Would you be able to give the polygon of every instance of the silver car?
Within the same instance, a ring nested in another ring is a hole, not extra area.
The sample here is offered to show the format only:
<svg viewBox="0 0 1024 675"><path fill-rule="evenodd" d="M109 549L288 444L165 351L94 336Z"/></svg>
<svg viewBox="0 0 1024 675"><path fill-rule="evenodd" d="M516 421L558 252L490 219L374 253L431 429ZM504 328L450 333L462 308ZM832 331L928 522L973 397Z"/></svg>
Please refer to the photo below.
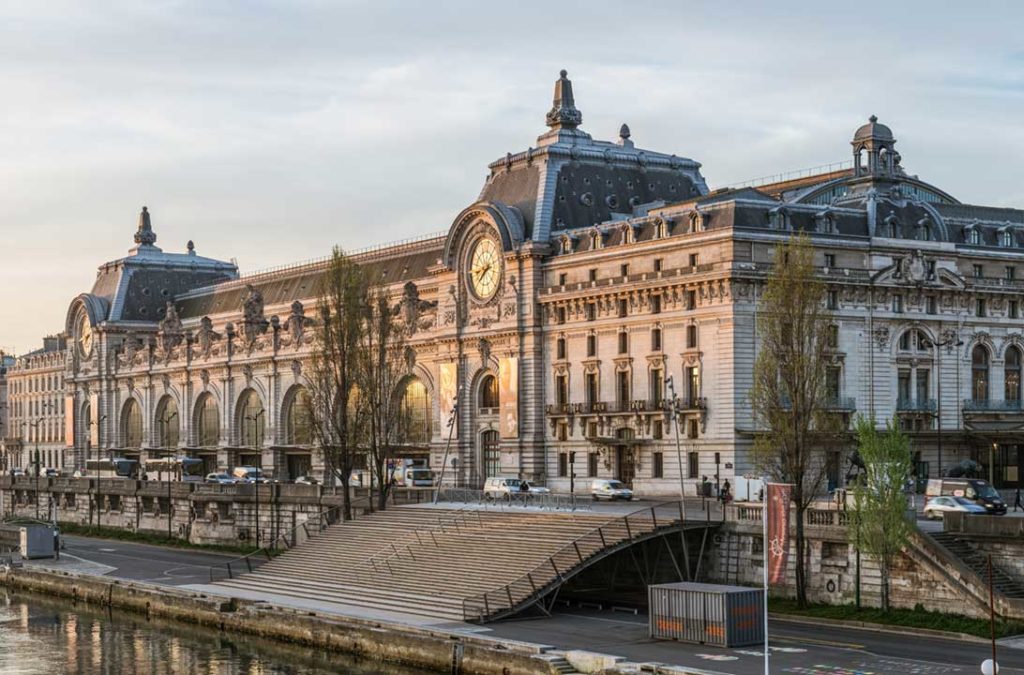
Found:
<svg viewBox="0 0 1024 675"><path fill-rule="evenodd" d="M958 512L972 514L986 514L986 509L972 501L963 497L947 496L938 496L930 498L923 511L925 516L929 519L943 518L945 512Z"/></svg>

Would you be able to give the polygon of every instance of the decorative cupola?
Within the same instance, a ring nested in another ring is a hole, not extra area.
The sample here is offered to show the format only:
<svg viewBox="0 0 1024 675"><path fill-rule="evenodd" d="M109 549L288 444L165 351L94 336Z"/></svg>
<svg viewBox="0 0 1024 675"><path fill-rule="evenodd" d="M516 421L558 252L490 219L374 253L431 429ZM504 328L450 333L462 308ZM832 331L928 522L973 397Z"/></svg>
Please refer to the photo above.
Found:
<svg viewBox="0 0 1024 675"><path fill-rule="evenodd" d="M855 177L868 176L895 177L899 171L900 158L894 147L896 142L889 127L878 122L876 115L871 115L868 123L858 128L851 143L853 147L853 164Z"/></svg>

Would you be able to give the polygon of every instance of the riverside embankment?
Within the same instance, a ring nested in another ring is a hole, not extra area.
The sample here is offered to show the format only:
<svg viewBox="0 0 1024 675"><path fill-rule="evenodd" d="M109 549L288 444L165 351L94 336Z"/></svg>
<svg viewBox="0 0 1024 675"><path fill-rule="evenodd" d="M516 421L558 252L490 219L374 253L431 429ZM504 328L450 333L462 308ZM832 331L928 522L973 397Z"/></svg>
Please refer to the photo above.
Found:
<svg viewBox="0 0 1024 675"><path fill-rule="evenodd" d="M463 634L298 610L148 584L74 573L25 568L0 569L0 584L14 591L25 591L60 597L91 606L129 610L144 616L188 623L227 633L244 634L303 646L314 649L348 653L365 659L405 665L432 671L488 675L526 675L559 673L555 661L542 646Z"/></svg>

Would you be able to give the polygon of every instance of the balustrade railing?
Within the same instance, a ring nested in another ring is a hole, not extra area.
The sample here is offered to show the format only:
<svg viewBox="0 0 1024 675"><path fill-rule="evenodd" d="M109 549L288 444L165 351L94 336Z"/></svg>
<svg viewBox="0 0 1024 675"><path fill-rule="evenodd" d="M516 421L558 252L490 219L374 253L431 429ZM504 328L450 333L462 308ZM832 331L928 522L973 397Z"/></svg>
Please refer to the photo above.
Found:
<svg viewBox="0 0 1024 675"><path fill-rule="evenodd" d="M966 412L1019 412L1024 410L1021 400L971 399L965 399L963 402L963 410Z"/></svg>
<svg viewBox="0 0 1024 675"><path fill-rule="evenodd" d="M905 398L901 397L897 399L896 408L898 412L935 412L937 409L937 404L935 399L925 399Z"/></svg>
<svg viewBox="0 0 1024 675"><path fill-rule="evenodd" d="M545 561L517 579L501 587L463 600L464 620L482 622L498 614L510 611L532 598L539 598L562 583L584 565L587 559L603 550L629 543L649 536L657 530L675 526L685 521L685 508L682 502L668 502L636 511L621 517L612 519L582 535L553 554Z"/></svg>

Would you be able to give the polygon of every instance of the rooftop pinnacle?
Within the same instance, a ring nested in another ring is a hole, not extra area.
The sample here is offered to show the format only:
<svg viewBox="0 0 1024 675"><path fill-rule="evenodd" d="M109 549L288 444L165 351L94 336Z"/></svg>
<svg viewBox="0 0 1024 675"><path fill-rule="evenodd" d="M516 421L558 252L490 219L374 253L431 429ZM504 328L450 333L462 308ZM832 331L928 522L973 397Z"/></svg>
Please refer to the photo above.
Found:
<svg viewBox="0 0 1024 675"><path fill-rule="evenodd" d="M137 231L134 236L134 241L140 245L151 245L155 244L157 237L153 231L151 225L150 215L146 206L143 206L139 218Z"/></svg>
<svg viewBox="0 0 1024 675"><path fill-rule="evenodd" d="M563 69L560 73L560 77L555 84L552 109L546 115L546 124L553 129L575 129L582 121L582 112L575 107L571 81L567 77L567 71Z"/></svg>

